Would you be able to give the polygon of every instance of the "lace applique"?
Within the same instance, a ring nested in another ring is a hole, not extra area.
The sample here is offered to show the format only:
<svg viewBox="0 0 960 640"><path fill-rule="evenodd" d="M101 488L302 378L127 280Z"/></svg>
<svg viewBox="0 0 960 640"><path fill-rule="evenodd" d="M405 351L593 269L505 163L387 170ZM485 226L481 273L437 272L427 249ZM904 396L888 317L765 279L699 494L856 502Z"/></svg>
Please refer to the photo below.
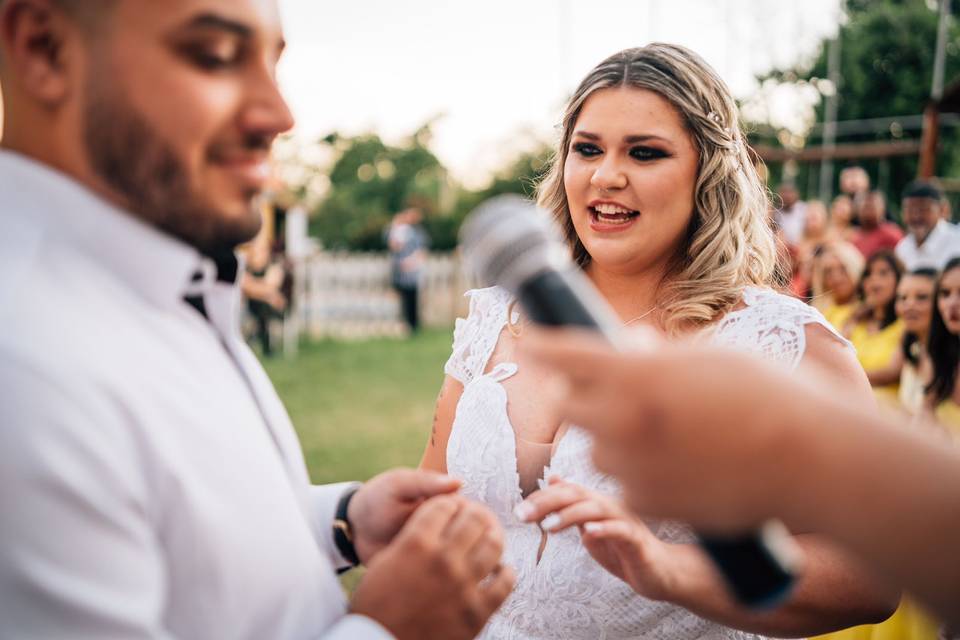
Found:
<svg viewBox="0 0 960 640"><path fill-rule="evenodd" d="M455 323L452 353L444 367L444 372L466 385L483 372L499 338L500 332L506 321L506 314L511 295L504 289L496 287L466 291L465 296L470 298L469 311L466 319L457 318Z"/></svg>
<svg viewBox="0 0 960 640"><path fill-rule="evenodd" d="M728 313L718 324L712 333L711 342L716 345L726 346L742 351L756 354L768 360L781 363L791 370L798 366L806 350L806 336L805 329L807 324L818 324L824 327L837 339L852 349L852 344L838 333L818 310L798 299L768 289L746 288L743 295L744 308Z"/></svg>

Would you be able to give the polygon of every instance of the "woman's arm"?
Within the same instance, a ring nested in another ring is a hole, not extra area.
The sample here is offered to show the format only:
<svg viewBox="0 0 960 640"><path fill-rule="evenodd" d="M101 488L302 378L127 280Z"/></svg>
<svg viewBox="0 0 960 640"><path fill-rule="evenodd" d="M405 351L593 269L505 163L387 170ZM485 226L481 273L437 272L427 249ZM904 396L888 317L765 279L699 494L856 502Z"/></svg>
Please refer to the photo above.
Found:
<svg viewBox="0 0 960 640"><path fill-rule="evenodd" d="M874 386L882 386L899 383L904 361L902 350L898 348L895 352L889 363L884 367L866 372L870 384Z"/></svg>
<svg viewBox="0 0 960 640"><path fill-rule="evenodd" d="M447 445L452 428L457 406L463 391L463 386L458 380L448 374L445 378L437 399L432 429L419 468L423 470L431 470L446 473L446 459Z"/></svg>

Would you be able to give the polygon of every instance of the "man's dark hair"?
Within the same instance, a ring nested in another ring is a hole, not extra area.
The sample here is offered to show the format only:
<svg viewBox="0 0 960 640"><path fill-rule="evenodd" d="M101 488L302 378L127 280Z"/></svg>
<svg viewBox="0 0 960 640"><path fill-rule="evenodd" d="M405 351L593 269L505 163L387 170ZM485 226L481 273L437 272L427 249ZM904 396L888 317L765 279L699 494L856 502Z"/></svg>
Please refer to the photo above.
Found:
<svg viewBox="0 0 960 640"><path fill-rule="evenodd" d="M903 199L910 198L922 198L940 201L943 199L943 193L939 187L932 182L923 180L918 180L910 183L904 190L902 196Z"/></svg>

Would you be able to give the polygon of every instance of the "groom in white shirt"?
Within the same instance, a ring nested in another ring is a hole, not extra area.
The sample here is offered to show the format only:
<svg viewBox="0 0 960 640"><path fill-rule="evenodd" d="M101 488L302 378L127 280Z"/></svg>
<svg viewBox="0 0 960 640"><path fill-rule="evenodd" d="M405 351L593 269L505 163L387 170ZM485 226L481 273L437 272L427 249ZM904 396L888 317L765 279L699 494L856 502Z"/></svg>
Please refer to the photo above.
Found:
<svg viewBox="0 0 960 640"><path fill-rule="evenodd" d="M6 124L0 156L0 638L390 638L471 638L509 593L514 576L500 565L503 534L491 513L456 496L456 480L399 469L360 485L310 486L298 441L282 404L237 331L238 266L232 249L256 234L261 222L252 203L265 184L271 141L294 124L276 85L275 69L283 44L275 0L0 0L0 71ZM361 561L370 568L350 604L345 602L334 571Z"/></svg>

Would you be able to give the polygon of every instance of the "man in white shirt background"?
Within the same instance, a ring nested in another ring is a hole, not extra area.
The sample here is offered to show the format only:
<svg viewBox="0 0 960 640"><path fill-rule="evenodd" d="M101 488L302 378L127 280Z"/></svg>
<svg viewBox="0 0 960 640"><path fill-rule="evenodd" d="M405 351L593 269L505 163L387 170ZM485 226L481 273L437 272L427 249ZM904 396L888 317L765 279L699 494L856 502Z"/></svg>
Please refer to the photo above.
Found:
<svg viewBox="0 0 960 640"><path fill-rule="evenodd" d="M795 185L790 182L782 182L778 188L778 195L782 205L776 210L775 219L783 234L784 238L788 245L795 247L802 241L806 222L806 203L799 200L799 193Z"/></svg>
<svg viewBox="0 0 960 640"><path fill-rule="evenodd" d="M0 434L0 638L471 638L512 588L513 573L499 565L503 535L491 513L454 495L458 482L443 476L396 469L361 485L311 486L294 431L275 391L239 334L236 245L254 236L261 223L253 202L265 184L271 141L294 123L275 83L275 68L283 46L275 0L0 0L0 81L4 90L5 129L0 152ZM334 571L360 561L369 568L348 609Z"/></svg>
<svg viewBox="0 0 960 640"><path fill-rule="evenodd" d="M903 193L902 206L902 217L908 233L897 245L895 251L897 256L904 264L908 271L923 268L942 269L949 259L960 255L960 230L946 219L944 213L947 209L947 204L940 189L933 183L926 181L915 181L907 186Z"/></svg>

